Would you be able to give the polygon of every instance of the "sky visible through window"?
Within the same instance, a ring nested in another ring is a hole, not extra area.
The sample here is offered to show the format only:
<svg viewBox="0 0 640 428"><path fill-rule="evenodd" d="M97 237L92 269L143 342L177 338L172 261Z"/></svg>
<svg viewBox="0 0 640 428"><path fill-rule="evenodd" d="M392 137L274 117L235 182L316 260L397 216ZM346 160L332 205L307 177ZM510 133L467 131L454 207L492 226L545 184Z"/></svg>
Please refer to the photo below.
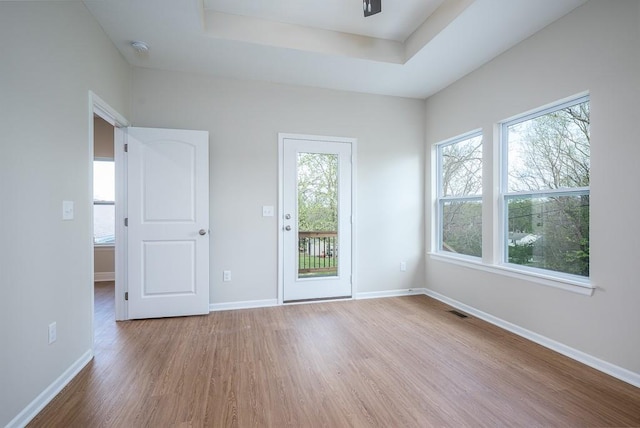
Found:
<svg viewBox="0 0 640 428"><path fill-rule="evenodd" d="M115 201L115 180L114 161L94 161L94 201L108 201L112 202Z"/></svg>

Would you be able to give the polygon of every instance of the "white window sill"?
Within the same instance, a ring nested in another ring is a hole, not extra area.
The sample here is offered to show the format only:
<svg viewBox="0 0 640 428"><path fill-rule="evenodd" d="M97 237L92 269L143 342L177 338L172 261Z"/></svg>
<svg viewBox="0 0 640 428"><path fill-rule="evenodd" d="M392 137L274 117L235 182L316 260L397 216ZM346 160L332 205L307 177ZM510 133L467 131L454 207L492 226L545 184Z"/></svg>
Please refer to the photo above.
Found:
<svg viewBox="0 0 640 428"><path fill-rule="evenodd" d="M572 292L583 295L592 296L595 288L588 279L584 280L554 276L541 273L514 268L503 265L490 265L482 263L480 259L472 257L459 256L428 252L430 258L436 260L496 274L532 282Z"/></svg>

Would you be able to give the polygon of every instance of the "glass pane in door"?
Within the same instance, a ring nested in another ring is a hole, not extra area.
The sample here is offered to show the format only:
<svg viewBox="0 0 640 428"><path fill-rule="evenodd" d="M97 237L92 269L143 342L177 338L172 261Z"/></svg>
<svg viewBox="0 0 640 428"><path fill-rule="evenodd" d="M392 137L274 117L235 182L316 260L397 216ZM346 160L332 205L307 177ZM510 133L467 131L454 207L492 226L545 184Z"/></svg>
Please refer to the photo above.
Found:
<svg viewBox="0 0 640 428"><path fill-rule="evenodd" d="M337 276L338 270L338 164L338 154L298 153L297 162L298 217L298 278L308 278Z"/></svg>

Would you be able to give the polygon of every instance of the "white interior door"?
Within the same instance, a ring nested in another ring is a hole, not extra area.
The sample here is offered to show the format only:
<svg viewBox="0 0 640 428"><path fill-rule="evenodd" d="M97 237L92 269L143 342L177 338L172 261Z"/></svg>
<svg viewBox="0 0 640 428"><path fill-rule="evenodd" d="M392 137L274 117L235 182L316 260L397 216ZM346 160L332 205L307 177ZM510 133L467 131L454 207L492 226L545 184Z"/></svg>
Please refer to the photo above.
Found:
<svg viewBox="0 0 640 428"><path fill-rule="evenodd" d="M127 136L127 207L128 211L127 250L128 314L131 319L205 314L209 312L209 200L208 177L208 131L197 131L142 128L129 128Z"/></svg>
<svg viewBox="0 0 640 428"><path fill-rule="evenodd" d="M310 137L281 136L282 168L282 184L281 241L283 246L282 257L283 302L314 299L352 297L352 148L353 140Z"/></svg>

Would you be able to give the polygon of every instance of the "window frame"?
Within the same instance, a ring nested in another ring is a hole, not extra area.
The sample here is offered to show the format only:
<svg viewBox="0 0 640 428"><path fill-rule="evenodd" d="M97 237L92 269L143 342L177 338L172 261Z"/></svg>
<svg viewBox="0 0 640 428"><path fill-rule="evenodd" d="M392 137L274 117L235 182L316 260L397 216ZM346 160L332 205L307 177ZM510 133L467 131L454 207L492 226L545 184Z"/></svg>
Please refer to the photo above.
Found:
<svg viewBox="0 0 640 428"><path fill-rule="evenodd" d="M585 195L590 196L590 186L574 187L551 188L528 191L509 191L508 184L509 163L508 165L509 136L508 127L521 123L573 106L586 102L590 102L590 95L587 93L547 105L538 109L516 116L498 123L499 127L499 149L500 159L499 166L500 170L498 222L499 226L496 243L499 249L499 266L510 271L542 277L584 287L590 288L590 276L584 276L541 268L522 265L508 262L508 228L509 222L507 205L509 200L520 197L541 198L552 196L580 196Z"/></svg>
<svg viewBox="0 0 640 428"><path fill-rule="evenodd" d="M444 207L447 202L479 202L481 207L483 206L483 199L484 187L479 195L467 196L443 196L443 172L442 151L445 147L478 137L480 137L482 150L484 155L484 137L482 129L475 129L475 130L467 132L440 142L435 144L436 160L436 197L435 203L436 219L435 223L437 230L435 236L436 237L433 250L437 254L442 256L477 262L481 261L483 256L482 247L480 256L457 253L444 250L444 243L443 239L444 229ZM484 181L484 158L481 169ZM483 221L481 217L481 229L483 228ZM481 241L484 237L481 230Z"/></svg>
<svg viewBox="0 0 640 428"><path fill-rule="evenodd" d="M114 226L114 243L96 243L95 238L95 215L92 215L93 223L92 227L94 232L93 233L93 243L94 247L115 247L115 223ZM108 157L95 157L93 160L93 164L92 169L95 175L95 162L111 162L114 166L115 171L115 159ZM115 211L115 196L113 201L97 201L94 196L92 203L95 213L95 206L107 206L109 205L114 206ZM92 194L96 191L92 188ZM92 183L94 182L95 176L92 179Z"/></svg>

